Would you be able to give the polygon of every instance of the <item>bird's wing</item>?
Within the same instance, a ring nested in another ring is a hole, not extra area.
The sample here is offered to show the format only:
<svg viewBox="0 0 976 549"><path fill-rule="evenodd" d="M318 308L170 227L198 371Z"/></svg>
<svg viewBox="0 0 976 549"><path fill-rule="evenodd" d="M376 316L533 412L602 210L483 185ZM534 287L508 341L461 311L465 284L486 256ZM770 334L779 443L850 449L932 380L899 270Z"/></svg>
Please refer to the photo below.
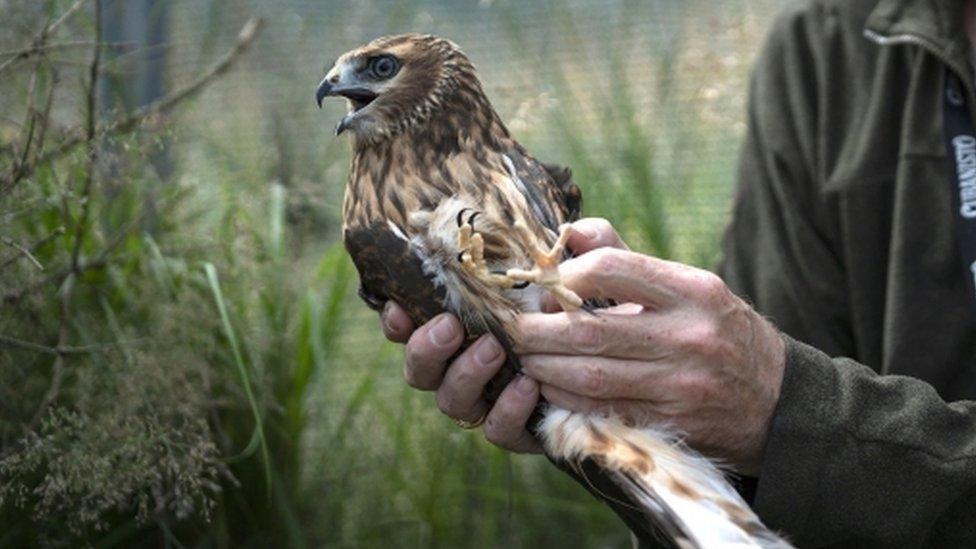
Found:
<svg viewBox="0 0 976 549"><path fill-rule="evenodd" d="M581 194L579 189L572 181L571 169L553 164L545 164L538 161L518 145L509 150L504 157L511 178L528 203L535 217L549 229L556 232L562 223L574 221L579 217L581 205Z"/></svg>
<svg viewBox="0 0 976 549"><path fill-rule="evenodd" d="M351 226L346 228L344 236L345 245L360 275L360 295L371 308L380 311L387 300L392 299L404 307L413 321L420 325L444 310L444 289L433 284L423 268L423 262L401 231L391 223L376 222L367 226Z"/></svg>
<svg viewBox="0 0 976 549"><path fill-rule="evenodd" d="M571 168L551 163L540 163L552 180L558 190L557 203L562 210L566 221L571 222L576 221L581 216L582 198L582 193L580 189L574 182L572 178L572 173Z"/></svg>
<svg viewBox="0 0 976 549"><path fill-rule="evenodd" d="M377 221L365 226L348 226L344 232L345 245L360 275L359 296L374 310L381 311L387 300L393 300L406 311L415 325L419 326L448 309L446 296L448 289L441 280L440 284L435 283L436 271L444 269L429 265L425 268L425 258L430 261L429 250L424 250L411 240L393 223ZM491 319L486 317L487 323L484 327L469 326L466 332L465 348L486 331L492 332L506 350L506 360L499 372L485 387L486 398L493 403L520 369L510 340L503 328ZM453 313L458 314L458 310L454 308Z"/></svg>

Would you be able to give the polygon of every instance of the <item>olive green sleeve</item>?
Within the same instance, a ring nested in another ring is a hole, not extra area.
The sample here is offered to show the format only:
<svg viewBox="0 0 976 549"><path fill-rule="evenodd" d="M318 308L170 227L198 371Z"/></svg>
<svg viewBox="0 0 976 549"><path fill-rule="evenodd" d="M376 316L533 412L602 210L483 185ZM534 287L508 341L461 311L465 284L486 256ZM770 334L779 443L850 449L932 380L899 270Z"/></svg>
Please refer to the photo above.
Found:
<svg viewBox="0 0 976 549"><path fill-rule="evenodd" d="M971 402L945 403L928 383L906 377L881 375L851 360L830 357L854 353L844 267L836 251L834 225L818 190L823 167L818 157L819 84L826 73L830 23L818 14L794 12L780 18L753 74L748 111L748 131L741 158L738 193L732 221L723 244L723 261L718 270L732 289L749 300L786 334L787 362L780 401L776 409L753 502L758 515L771 527L782 531L798 545L976 546L976 404Z"/></svg>
<svg viewBox="0 0 976 549"><path fill-rule="evenodd" d="M754 502L755 510L770 527L783 531L800 546L861 543L892 546L975 546L976 537L976 402L945 403L929 384L905 376L880 376L869 368L848 359L832 359L820 351L786 336L787 362L781 397L773 422Z"/></svg>
<svg viewBox="0 0 976 549"><path fill-rule="evenodd" d="M853 346L843 266L835 243L838 239L828 206L820 196L818 182L822 180L818 131L818 75L825 71L813 45L822 40L820 27L812 23L808 14L788 13L778 20L752 74L747 114L747 132L741 154L736 198L731 221L725 236L720 273L732 289L749 300L784 331L833 355L846 354Z"/></svg>

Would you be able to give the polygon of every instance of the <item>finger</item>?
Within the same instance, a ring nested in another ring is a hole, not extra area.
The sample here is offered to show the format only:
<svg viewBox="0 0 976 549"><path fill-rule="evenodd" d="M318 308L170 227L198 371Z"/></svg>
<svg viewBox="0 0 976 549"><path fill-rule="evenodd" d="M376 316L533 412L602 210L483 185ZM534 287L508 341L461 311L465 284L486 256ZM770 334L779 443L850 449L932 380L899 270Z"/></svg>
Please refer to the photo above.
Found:
<svg viewBox="0 0 976 549"><path fill-rule="evenodd" d="M453 361L447 369L442 382L437 390L436 398L439 409L449 417L474 422L483 417L489 407L483 396L485 386L498 372L505 359L505 355L497 340L490 335L484 335Z"/></svg>
<svg viewBox="0 0 976 549"><path fill-rule="evenodd" d="M601 356L628 359L656 360L667 356L668 341L676 323L682 319L642 309L639 314L624 314L603 311L596 313L579 311L550 314L538 313L525 313L516 317L515 325L516 339L514 348L517 354L545 354Z"/></svg>
<svg viewBox="0 0 976 549"><path fill-rule="evenodd" d="M527 430L526 424L538 401L539 395L539 386L537 382L528 377L519 375L503 391L487 416L484 426L484 433L487 440L501 447L514 452L523 453L536 453L541 452L541 446Z"/></svg>
<svg viewBox="0 0 976 549"><path fill-rule="evenodd" d="M634 302L642 305L662 308L679 302L686 293L690 271L700 271L689 266L633 252L611 248L600 248L560 263L560 273L563 284L584 298L611 299L621 302Z"/></svg>
<svg viewBox="0 0 976 549"><path fill-rule="evenodd" d="M619 235L608 220L601 218L584 218L572 223L573 230L566 245L576 255L580 255L600 247L612 247L627 250L628 246L623 242Z"/></svg>
<svg viewBox="0 0 976 549"><path fill-rule="evenodd" d="M404 377L410 386L424 390L434 390L440 385L448 359L460 348L463 340L463 330L458 319L449 313L443 313L414 331L410 337L406 347L406 357L404 367Z"/></svg>
<svg viewBox="0 0 976 549"><path fill-rule="evenodd" d="M392 300L386 302L381 313L381 323L384 334L388 340L399 343L406 343L415 329L413 322L409 317L404 309Z"/></svg>
<svg viewBox="0 0 976 549"><path fill-rule="evenodd" d="M623 303L612 305L604 308L590 309L590 312L602 314L631 315L640 313L646 310L644 306L634 303ZM540 303L540 311L546 313L554 313L563 311L557 300L551 292L547 291L543 293Z"/></svg>
<svg viewBox="0 0 976 549"><path fill-rule="evenodd" d="M643 399L654 400L665 397L670 385L670 377L675 368L671 363L624 360L601 357L553 355L521 355L520 360L524 373L544 384L553 386L578 395L599 399Z"/></svg>
<svg viewBox="0 0 976 549"><path fill-rule="evenodd" d="M628 426L635 427L643 427L674 428L672 418L656 412L652 405L645 401L616 399L612 400L597 399L573 393L544 383L540 388L540 395L554 406L575 412L595 414L608 417L616 417Z"/></svg>

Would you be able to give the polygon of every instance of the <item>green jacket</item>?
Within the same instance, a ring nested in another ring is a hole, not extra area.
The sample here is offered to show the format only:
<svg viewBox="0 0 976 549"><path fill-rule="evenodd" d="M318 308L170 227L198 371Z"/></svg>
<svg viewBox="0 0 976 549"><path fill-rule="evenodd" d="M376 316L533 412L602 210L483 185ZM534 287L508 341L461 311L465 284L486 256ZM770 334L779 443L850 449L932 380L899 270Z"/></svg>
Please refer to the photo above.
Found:
<svg viewBox="0 0 976 549"><path fill-rule="evenodd" d="M754 73L748 112L749 130L742 157L735 210L723 245L724 259L719 271L734 290L747 298L788 336L785 377L754 499L755 509L768 525L782 531L799 546L976 546L976 321L957 248L952 190L948 181L942 110L943 87L947 65L963 80L971 109L976 104L959 0L824 0L803 3L778 19Z"/></svg>

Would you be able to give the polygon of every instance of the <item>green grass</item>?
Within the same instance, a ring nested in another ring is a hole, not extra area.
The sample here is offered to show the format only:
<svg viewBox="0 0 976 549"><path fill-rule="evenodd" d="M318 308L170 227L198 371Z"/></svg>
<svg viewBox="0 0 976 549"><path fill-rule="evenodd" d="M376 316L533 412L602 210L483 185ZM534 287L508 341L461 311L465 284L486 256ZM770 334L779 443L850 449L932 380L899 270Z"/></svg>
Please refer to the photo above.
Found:
<svg viewBox="0 0 976 549"><path fill-rule="evenodd" d="M248 370L241 354L237 338L229 317L220 286L216 269L212 263L204 263L204 270L218 310L223 329L233 353L234 363L240 376L240 380L245 392L248 404L253 416L255 424L251 442L239 458L247 457L252 448L256 447L260 449L260 454L266 487L269 499L272 490L271 465L264 429L262 416L255 398L254 391Z"/></svg>

